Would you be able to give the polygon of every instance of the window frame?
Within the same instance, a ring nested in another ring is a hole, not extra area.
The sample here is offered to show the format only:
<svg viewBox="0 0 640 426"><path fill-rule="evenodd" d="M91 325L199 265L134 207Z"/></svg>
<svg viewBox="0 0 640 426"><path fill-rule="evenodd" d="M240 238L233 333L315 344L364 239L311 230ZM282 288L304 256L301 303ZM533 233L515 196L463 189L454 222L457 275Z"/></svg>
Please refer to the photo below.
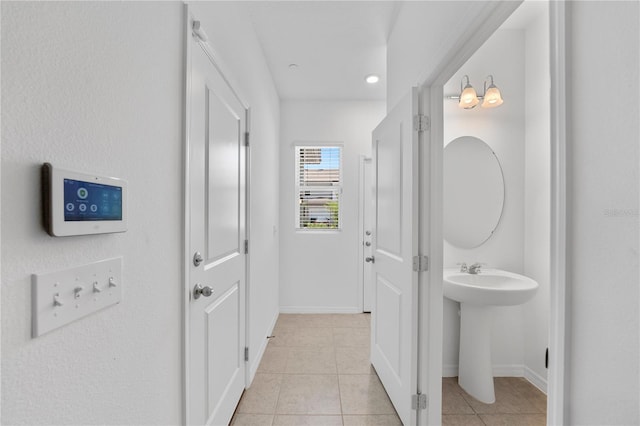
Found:
<svg viewBox="0 0 640 426"><path fill-rule="evenodd" d="M343 227L343 217L342 209L343 196L342 198L344 184L343 180L344 172L343 168L344 144L339 142L312 142L308 143L302 142L296 142L293 144L294 152L294 201L295 205L294 220L294 228L296 232L307 233L332 233L341 232ZM300 174L299 174L301 163L300 153L302 149L322 149L333 148L338 149L339 167L339 183L332 185L325 185L321 186L313 185L302 185L300 181ZM300 194L306 188L312 188L313 191L328 191L335 192L338 203L338 216L337 227L333 228L329 227L325 228L321 227L307 227L301 226L300 203Z"/></svg>

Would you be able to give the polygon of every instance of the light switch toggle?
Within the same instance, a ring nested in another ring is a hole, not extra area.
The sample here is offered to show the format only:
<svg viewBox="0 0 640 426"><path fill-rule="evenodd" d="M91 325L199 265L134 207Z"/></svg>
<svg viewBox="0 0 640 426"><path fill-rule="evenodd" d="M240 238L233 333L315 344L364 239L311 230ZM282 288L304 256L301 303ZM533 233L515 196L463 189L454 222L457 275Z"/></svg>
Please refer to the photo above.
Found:
<svg viewBox="0 0 640 426"><path fill-rule="evenodd" d="M122 277L122 257L116 257L56 271L31 275L31 294L32 300L31 313L32 337L37 337L94 313L117 304L122 300L122 290L126 284Z"/></svg>
<svg viewBox="0 0 640 426"><path fill-rule="evenodd" d="M63 306L64 304L61 299L59 293L57 293L54 295L53 302L54 307L59 306Z"/></svg>
<svg viewBox="0 0 640 426"><path fill-rule="evenodd" d="M84 290L84 287L80 286L78 286L74 288L74 294L76 299L78 299L82 296L81 295L80 293Z"/></svg>

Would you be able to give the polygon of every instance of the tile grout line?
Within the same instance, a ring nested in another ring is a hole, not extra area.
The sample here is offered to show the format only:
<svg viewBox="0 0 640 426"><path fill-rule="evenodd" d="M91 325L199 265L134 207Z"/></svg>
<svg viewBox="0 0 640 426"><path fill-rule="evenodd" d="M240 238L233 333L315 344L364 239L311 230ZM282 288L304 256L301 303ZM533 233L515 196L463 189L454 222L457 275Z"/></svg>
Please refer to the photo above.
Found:
<svg viewBox="0 0 640 426"><path fill-rule="evenodd" d="M290 355L290 351L291 352L289 348L287 348L285 365L283 369L284 371L281 375L281 380L280 385L278 389L278 396L277 396L275 405L273 410L273 414L271 422L271 424L275 423L275 419L277 414L277 409L284 382L284 377L286 373L288 363ZM279 319L280 317L280 313L278 318Z"/></svg>
<svg viewBox="0 0 640 426"><path fill-rule="evenodd" d="M332 327L332 342L334 350L334 357L336 372L336 378L338 386L338 394L340 406L340 417L342 425L344 426L344 412L342 402L341 390L340 381L340 375L338 370L337 353L337 348L335 345L335 340L334 327Z"/></svg>
<svg viewBox="0 0 640 426"><path fill-rule="evenodd" d="M363 329L369 329L369 327L361 327L336 324L332 322L325 327L312 327L315 328L328 328L331 332L330 336L331 340L331 345L309 346L296 346L284 345L278 347L286 350L284 367L280 377L280 384L275 402L275 408L267 415L271 415L271 425L275 424L275 419L278 415L277 408L281 397L284 384L286 380L287 376L304 375L326 375L326 373L311 373L307 371L295 372L290 372L288 367L291 362L294 350L298 349L314 351L328 349L333 351L333 358L336 378L338 389L338 396L340 407L340 412L341 424L344 426L345 419L340 384L340 375L338 369L336 338L336 329L356 331ZM354 346L355 347L346 346L349 348L359 350L366 350L366 347ZM311 413L301 413L297 415L307 416L311 416ZM283 413L282 416L290 416L294 414ZM328 416L335 416L335 414L325 414ZM349 374L344 375L363 375L363 374ZM369 376L370 372L364 375ZM290 327L294 329L297 327Z"/></svg>

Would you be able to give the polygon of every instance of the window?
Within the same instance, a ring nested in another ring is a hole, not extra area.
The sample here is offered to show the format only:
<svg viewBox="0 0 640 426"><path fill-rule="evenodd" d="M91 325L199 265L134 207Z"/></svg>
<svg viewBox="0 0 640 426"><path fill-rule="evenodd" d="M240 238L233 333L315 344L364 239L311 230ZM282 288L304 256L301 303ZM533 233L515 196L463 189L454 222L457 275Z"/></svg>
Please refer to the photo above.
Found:
<svg viewBox="0 0 640 426"><path fill-rule="evenodd" d="M342 147L336 146L296 146L296 221L296 228L301 229L338 230L341 225L340 220L341 214L340 210L342 189L342 174L341 167Z"/></svg>

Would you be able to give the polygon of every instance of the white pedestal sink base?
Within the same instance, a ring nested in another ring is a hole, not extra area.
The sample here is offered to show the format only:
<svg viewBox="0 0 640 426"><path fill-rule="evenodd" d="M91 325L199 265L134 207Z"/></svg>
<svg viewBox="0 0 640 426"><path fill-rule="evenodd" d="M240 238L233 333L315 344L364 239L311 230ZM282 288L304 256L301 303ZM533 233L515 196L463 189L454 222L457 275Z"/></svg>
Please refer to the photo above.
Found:
<svg viewBox="0 0 640 426"><path fill-rule="evenodd" d="M460 347L459 352L459 374L458 383L469 394L483 403L495 403L495 397L491 355L491 328L492 308L488 306L481 306L461 303Z"/></svg>

